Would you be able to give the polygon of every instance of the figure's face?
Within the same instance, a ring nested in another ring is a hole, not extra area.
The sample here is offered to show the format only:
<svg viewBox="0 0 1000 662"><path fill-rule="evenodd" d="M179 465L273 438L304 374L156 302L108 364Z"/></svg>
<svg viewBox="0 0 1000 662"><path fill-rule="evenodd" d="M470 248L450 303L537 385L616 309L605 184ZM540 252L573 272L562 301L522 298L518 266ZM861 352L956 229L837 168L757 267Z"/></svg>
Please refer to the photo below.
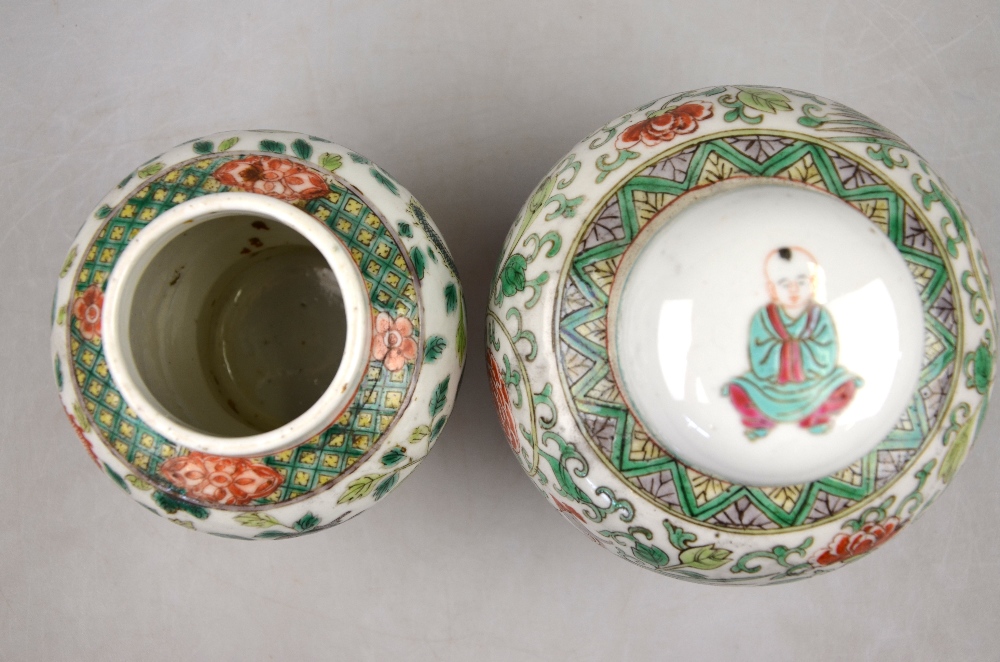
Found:
<svg viewBox="0 0 1000 662"><path fill-rule="evenodd" d="M781 306L789 313L796 314L805 309L812 300L814 292L814 276L816 272L816 265L808 255L793 248L790 260L786 260L776 253L769 258L766 267L769 293L773 301Z"/></svg>

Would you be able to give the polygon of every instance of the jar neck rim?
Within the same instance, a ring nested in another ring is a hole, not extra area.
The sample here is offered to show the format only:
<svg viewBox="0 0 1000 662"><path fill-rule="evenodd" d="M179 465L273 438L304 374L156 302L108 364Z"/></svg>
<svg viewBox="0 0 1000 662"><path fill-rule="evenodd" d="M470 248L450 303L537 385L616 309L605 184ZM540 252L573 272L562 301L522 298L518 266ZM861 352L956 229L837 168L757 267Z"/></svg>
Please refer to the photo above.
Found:
<svg viewBox="0 0 1000 662"><path fill-rule="evenodd" d="M328 427L352 401L363 378L371 348L372 324L366 286L346 247L327 226L291 204L262 195L242 192L225 192L201 196L181 203L162 213L133 238L121 255L108 279L102 312L103 348L111 375L126 403L144 423L168 440L192 451L227 457L248 457L268 455L294 447ZM231 437L208 434L184 422L158 402L142 379L132 350L129 323L139 281L155 256L180 235L203 223L235 214L254 216L284 225L301 235L323 256L338 283L343 301L347 323L344 352L333 380L316 402L298 417L275 429L247 436Z"/></svg>

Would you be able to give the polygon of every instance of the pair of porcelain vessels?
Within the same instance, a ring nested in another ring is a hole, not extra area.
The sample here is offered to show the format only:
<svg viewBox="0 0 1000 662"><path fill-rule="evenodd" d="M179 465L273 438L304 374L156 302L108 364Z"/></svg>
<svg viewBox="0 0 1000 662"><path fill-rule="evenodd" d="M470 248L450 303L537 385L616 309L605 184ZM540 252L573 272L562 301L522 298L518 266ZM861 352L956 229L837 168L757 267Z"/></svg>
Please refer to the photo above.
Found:
<svg viewBox="0 0 1000 662"><path fill-rule="evenodd" d="M709 583L767 584L807 577L841 567L884 543L923 511L951 480L975 439L993 381L997 319L987 264L960 206L937 174L899 137L854 110L811 94L780 88L727 86L664 97L623 115L584 139L548 173L520 212L500 255L486 318L486 361L495 404L511 450L546 498L593 541L632 563L668 576ZM62 406L95 464L144 507L188 528L240 539L285 538L336 526L386 496L423 460L443 431L459 386L467 345L467 320L456 265L425 209L383 169L353 151L317 137L277 131L236 131L193 140L153 159L124 178L84 223L62 267L53 310L52 355Z"/></svg>

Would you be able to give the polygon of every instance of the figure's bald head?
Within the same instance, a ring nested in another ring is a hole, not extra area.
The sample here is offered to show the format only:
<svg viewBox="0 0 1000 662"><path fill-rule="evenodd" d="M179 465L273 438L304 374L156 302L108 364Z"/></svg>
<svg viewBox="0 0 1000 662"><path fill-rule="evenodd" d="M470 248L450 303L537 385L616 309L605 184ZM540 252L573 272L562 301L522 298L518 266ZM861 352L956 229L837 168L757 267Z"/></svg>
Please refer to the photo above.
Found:
<svg viewBox="0 0 1000 662"><path fill-rule="evenodd" d="M770 296L774 302L782 306L789 314L796 316L807 307L815 294L816 280L818 265L813 255L801 247L782 247L771 252L766 258L765 269Z"/></svg>

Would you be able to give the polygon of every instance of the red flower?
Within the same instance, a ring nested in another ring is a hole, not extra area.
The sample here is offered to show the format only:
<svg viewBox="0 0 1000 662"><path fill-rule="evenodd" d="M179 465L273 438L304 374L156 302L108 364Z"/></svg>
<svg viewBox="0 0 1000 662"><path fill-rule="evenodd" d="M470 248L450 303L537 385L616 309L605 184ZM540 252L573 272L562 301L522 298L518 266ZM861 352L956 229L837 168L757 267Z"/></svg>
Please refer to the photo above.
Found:
<svg viewBox="0 0 1000 662"><path fill-rule="evenodd" d="M515 454L519 453L520 445L517 427L514 419L512 403L498 364L490 353L487 357L489 378L495 406L508 442Z"/></svg>
<svg viewBox="0 0 1000 662"><path fill-rule="evenodd" d="M394 372L404 368L406 361L415 360L417 351L417 343L412 339L413 326L411 321L403 315L395 319L383 312L378 314L375 320L375 332L372 345L372 352L375 359L383 362L387 369Z"/></svg>
<svg viewBox="0 0 1000 662"><path fill-rule="evenodd" d="M582 523L586 521L582 515L577 510L553 497L552 500L559 512L564 513L577 519Z"/></svg>
<svg viewBox="0 0 1000 662"><path fill-rule="evenodd" d="M85 449L90 457L98 467L102 466L93 449L92 443L85 437L85 432L72 414L67 409L66 414L76 434L85 447Z"/></svg>
<svg viewBox="0 0 1000 662"><path fill-rule="evenodd" d="M253 500L265 497L274 492L282 482L280 474L270 467L241 458L226 458L193 452L188 455L170 458L161 465L159 473L173 485L184 490L186 495L204 502L226 505L247 505Z"/></svg>
<svg viewBox="0 0 1000 662"><path fill-rule="evenodd" d="M889 517L881 522L871 522L863 525L861 529L852 533L840 533L835 536L828 547L822 550L814 559L819 566L828 566L838 562L844 562L868 552L888 540L900 530L902 523L897 517Z"/></svg>
<svg viewBox="0 0 1000 662"><path fill-rule="evenodd" d="M672 110L663 111L631 126L620 134L617 141L617 146L621 149L627 149L641 143L650 146L671 140L679 134L688 134L697 130L699 121L711 118L713 113L712 106L709 102L688 102Z"/></svg>
<svg viewBox="0 0 1000 662"><path fill-rule="evenodd" d="M92 340L99 336L101 331L101 314L103 303L103 293L99 285L95 284L89 287L74 300L72 309L73 315L77 319L80 335L87 340Z"/></svg>
<svg viewBox="0 0 1000 662"><path fill-rule="evenodd" d="M214 177L222 184L239 188L248 192L266 195L290 202L313 199L328 194L330 189L324 179L314 172L289 160L275 157L254 155L225 163L214 172Z"/></svg>

